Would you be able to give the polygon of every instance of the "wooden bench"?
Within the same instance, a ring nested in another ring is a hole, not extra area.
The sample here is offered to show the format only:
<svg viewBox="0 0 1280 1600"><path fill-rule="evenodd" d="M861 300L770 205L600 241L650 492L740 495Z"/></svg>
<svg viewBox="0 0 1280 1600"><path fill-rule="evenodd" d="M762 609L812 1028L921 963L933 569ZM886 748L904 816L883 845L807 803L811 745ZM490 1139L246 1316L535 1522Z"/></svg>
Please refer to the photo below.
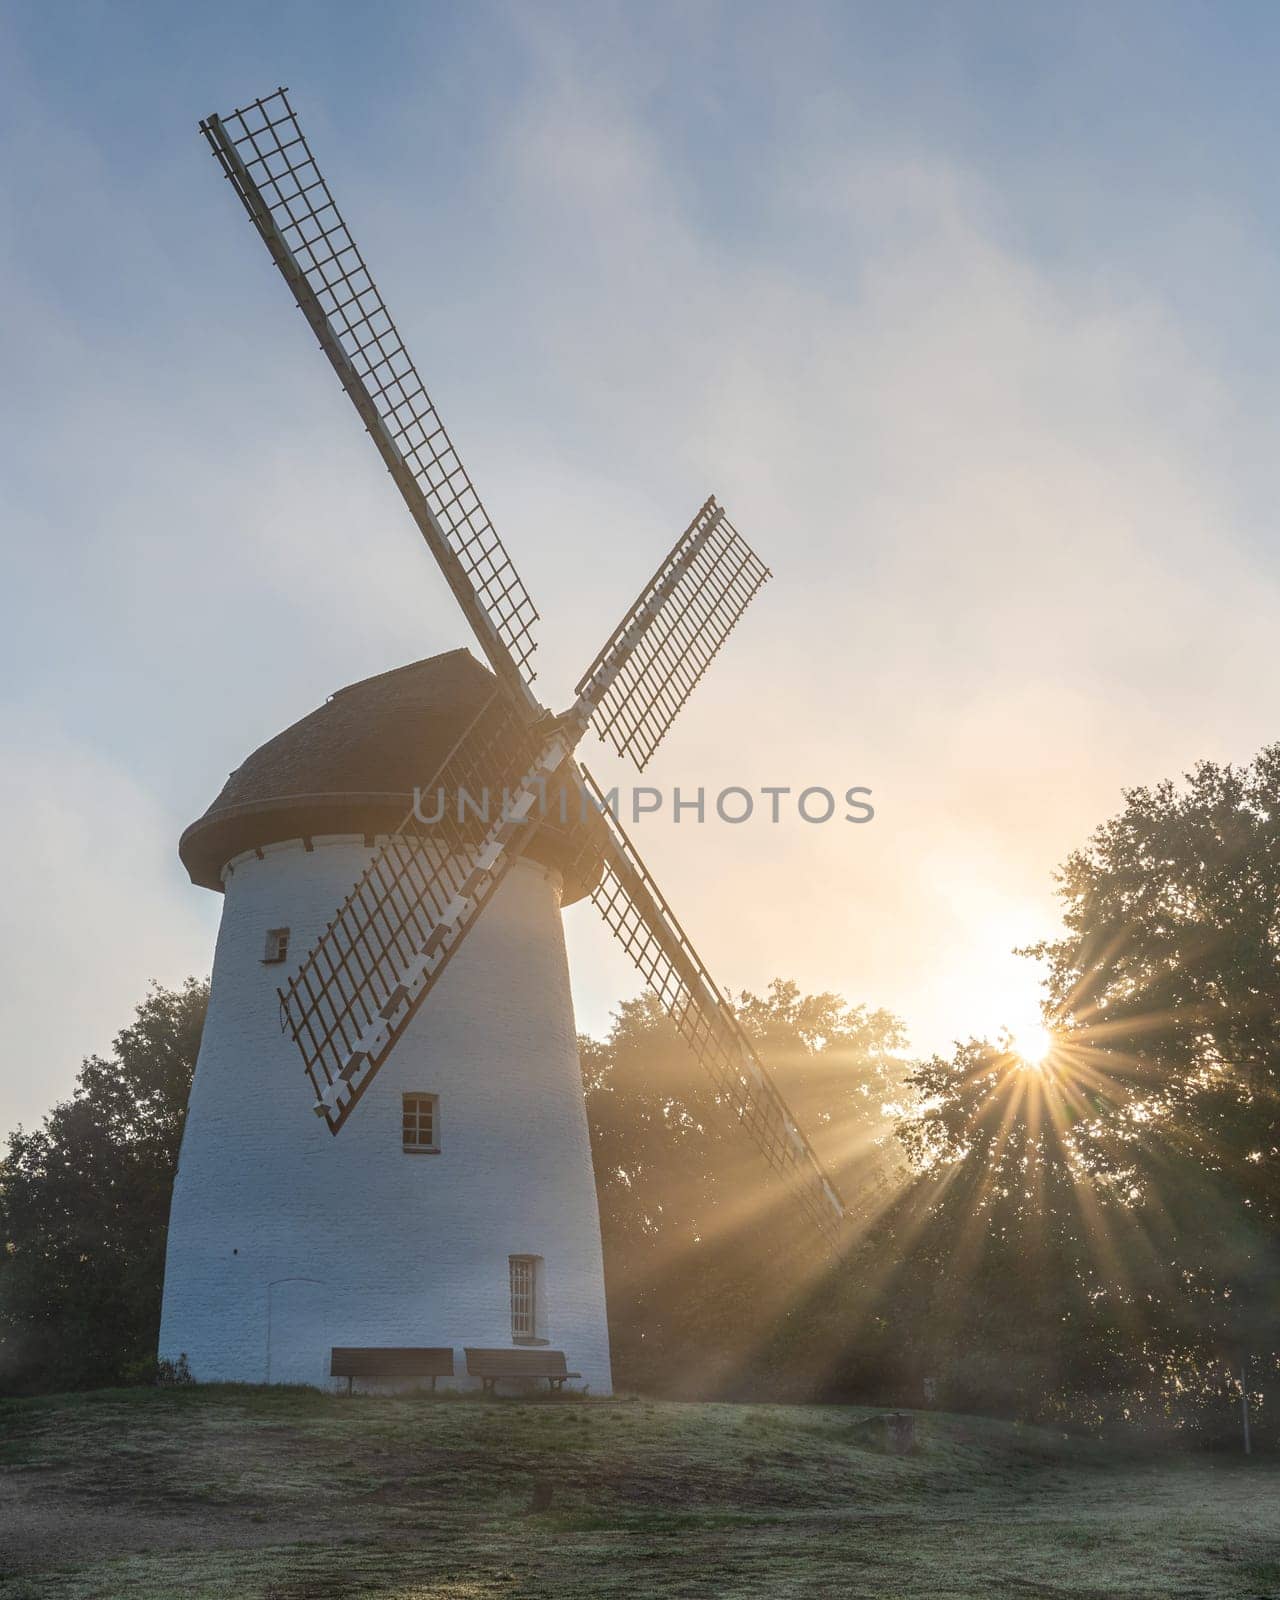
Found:
<svg viewBox="0 0 1280 1600"><path fill-rule="evenodd" d="M567 1371L565 1352L542 1348L487 1349L465 1348L468 1375L481 1378L484 1392L493 1392L497 1382L508 1380L547 1379L553 1392L560 1391L566 1379L582 1377L580 1373Z"/></svg>
<svg viewBox="0 0 1280 1600"><path fill-rule="evenodd" d="M349 1394L355 1378L430 1378L433 1391L439 1376L454 1376L454 1354L452 1348L418 1347L375 1347L369 1348L333 1347L331 1353L331 1377L347 1377Z"/></svg>

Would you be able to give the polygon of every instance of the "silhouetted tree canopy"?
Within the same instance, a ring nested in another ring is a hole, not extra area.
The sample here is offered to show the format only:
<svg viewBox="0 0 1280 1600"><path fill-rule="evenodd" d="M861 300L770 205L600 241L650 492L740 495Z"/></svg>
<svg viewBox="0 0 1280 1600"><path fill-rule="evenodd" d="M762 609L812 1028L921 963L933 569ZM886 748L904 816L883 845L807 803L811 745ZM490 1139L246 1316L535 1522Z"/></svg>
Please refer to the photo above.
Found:
<svg viewBox="0 0 1280 1600"><path fill-rule="evenodd" d="M606 1039L579 1041L601 1210L616 1381L667 1393L847 1398L979 1410L1092 1425L1141 1423L1214 1439L1235 1430L1243 1363L1261 1438L1277 1436L1280 1282L1280 745L1243 768L1202 763L1183 784L1136 790L1060 872L1065 935L1028 950L1045 972L1044 1013L1056 1043L1042 1066L1019 1059L1007 1045L972 1039L926 1061L905 1062L903 1028L895 1017L781 980L737 999L738 1014L847 1200L848 1248L834 1261L726 1109L652 996L623 1003ZM44 1386L116 1382L154 1358L169 1194L207 991L194 981L175 993L155 988L108 1058L85 1061L75 1094L34 1131L13 1134L0 1169L0 1385Z"/></svg>
<svg viewBox="0 0 1280 1600"><path fill-rule="evenodd" d="M208 985L192 979L175 991L155 986L114 1042L112 1056L85 1059L72 1098L54 1107L39 1129L11 1133L0 1171L0 1385L12 1389L82 1387L121 1382L135 1366L154 1366L170 1196L190 1085L207 1003Z"/></svg>
<svg viewBox="0 0 1280 1600"><path fill-rule="evenodd" d="M889 1234L859 1255L855 1296L873 1308L892 1304L899 1340L884 1325L881 1376L918 1395L926 1382L944 1403L1094 1421L1137 1417L1214 1433L1232 1429L1242 1360L1257 1399L1275 1383L1280 1276L1280 746L1243 768L1201 763L1185 782L1126 793L1124 809L1069 858L1059 877L1066 935L1028 950L1047 970L1045 1016L1058 1041L1043 1068L1030 1067L1003 1049L975 1040L920 1065L910 1077L915 1103L897 1130L916 1174L885 1219Z"/></svg>
<svg viewBox="0 0 1280 1600"><path fill-rule="evenodd" d="M1180 787L1168 782L1128 792L1124 809L1066 862L1060 877L1067 937L1035 948L1048 965L1048 1013L1065 1032L1062 1074L1075 1085L1081 1120L1074 1142L1104 1195L1122 1200L1115 1240L1136 1290L1147 1295L1147 1343L1177 1356L1180 1368L1254 1358L1260 1371L1275 1352L1280 1321L1280 745L1273 745L1244 767L1201 762Z"/></svg>
<svg viewBox="0 0 1280 1600"><path fill-rule="evenodd" d="M607 1040L579 1040L601 1209L616 1382L673 1392L702 1393L741 1385L767 1357L772 1339L802 1334L797 1321L806 1291L829 1266L815 1229L783 1191L748 1136L717 1101L714 1088L651 995L621 1005ZM902 1091L903 1065L894 1053L903 1042L902 1024L887 1012L852 1007L833 994L803 995L795 983L775 980L765 996L740 995L738 1013L797 1116L857 1211L906 1168L893 1136L892 1112Z"/></svg>

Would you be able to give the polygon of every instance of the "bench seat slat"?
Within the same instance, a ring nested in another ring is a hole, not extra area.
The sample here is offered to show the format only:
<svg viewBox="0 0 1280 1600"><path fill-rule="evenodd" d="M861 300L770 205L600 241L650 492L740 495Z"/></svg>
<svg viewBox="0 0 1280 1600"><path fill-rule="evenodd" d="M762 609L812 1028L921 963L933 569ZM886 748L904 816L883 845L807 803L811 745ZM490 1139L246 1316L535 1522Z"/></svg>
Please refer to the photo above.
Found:
<svg viewBox="0 0 1280 1600"><path fill-rule="evenodd" d="M452 1347L333 1347L331 1353L331 1377L427 1377L454 1376L454 1353Z"/></svg>
<svg viewBox="0 0 1280 1600"><path fill-rule="evenodd" d="M467 1375L480 1378L486 1392L493 1392L498 1381L546 1378L554 1392L561 1390L566 1379L582 1377L580 1373L568 1371L564 1351L541 1348L485 1349L466 1347Z"/></svg>
<svg viewBox="0 0 1280 1600"><path fill-rule="evenodd" d="M567 1371L566 1357L564 1351L540 1348L485 1349L466 1348L467 1374L474 1376L557 1378L572 1376Z"/></svg>

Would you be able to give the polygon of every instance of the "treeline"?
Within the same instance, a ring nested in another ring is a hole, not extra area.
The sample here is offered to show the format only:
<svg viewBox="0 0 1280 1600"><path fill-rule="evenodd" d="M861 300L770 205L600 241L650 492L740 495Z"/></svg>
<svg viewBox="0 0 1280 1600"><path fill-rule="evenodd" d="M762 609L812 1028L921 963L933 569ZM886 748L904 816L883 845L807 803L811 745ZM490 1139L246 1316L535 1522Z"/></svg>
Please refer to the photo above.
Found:
<svg viewBox="0 0 1280 1600"><path fill-rule="evenodd" d="M192 979L176 991L155 986L115 1041L112 1056L84 1060L72 1099L56 1106L37 1130L12 1132L0 1170L0 1392L92 1387L125 1382L155 1370L169 1202L190 1085L207 1005L208 985Z"/></svg>
<svg viewBox="0 0 1280 1600"><path fill-rule="evenodd" d="M1280 745L1242 769L1203 763L1184 784L1137 790L1059 874L1066 936L1029 952L1046 970L1045 1015L1057 1042L1042 1068L978 1039L924 1062L906 1060L904 1028L895 1017L776 980L764 996L741 995L739 1014L850 1204L847 1247L834 1261L731 1123L652 999L623 1004L607 1039L580 1042L599 1189L617 1385L679 1395L846 1399L975 1410L1093 1428L1123 1427L1218 1442L1238 1430L1242 1385L1251 1399L1255 1440L1276 1445L1280 1389ZM177 992L154 989L107 1059L86 1061L74 1096L33 1132L12 1135L0 1172L0 1386L9 1390L118 1383L154 1363L168 1195L207 991L193 981Z"/></svg>
<svg viewBox="0 0 1280 1600"><path fill-rule="evenodd" d="M851 1244L839 1263L824 1262L789 1205L759 1206L768 1178L745 1184L726 1153L704 1088L676 1065L680 1048L644 1001L622 1009L609 1041L584 1047L602 1190L612 1319L624 1369L652 1387L900 1402L1221 1441L1239 1439L1242 1389L1250 1399L1255 1442L1280 1442L1280 745L1243 769L1202 763L1183 785L1138 789L1058 875L1066 936L1028 951L1048 971L1043 1004L1056 1043L1043 1066L1032 1066L991 1041L968 1040L947 1056L905 1065L896 1020L775 983L766 997L743 996L742 1016L852 1204Z"/></svg>

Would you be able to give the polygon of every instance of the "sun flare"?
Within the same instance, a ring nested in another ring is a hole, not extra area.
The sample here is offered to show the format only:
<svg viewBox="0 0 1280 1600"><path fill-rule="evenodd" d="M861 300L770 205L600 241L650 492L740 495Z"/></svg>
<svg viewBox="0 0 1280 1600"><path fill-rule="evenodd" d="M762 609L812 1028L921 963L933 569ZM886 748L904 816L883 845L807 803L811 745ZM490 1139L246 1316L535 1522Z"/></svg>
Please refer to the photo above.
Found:
<svg viewBox="0 0 1280 1600"><path fill-rule="evenodd" d="M1013 1031L1010 1036L1011 1049L1027 1066L1038 1069L1044 1066L1053 1047L1053 1034L1041 1023L1031 1023Z"/></svg>

